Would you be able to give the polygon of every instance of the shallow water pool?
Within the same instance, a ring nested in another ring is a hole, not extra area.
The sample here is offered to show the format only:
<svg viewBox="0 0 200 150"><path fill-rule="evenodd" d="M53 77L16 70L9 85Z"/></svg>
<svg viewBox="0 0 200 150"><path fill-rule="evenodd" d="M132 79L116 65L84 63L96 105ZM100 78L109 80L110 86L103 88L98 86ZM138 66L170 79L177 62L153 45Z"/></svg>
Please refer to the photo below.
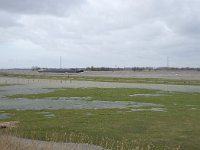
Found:
<svg viewBox="0 0 200 150"><path fill-rule="evenodd" d="M142 103L126 101L103 101L95 100L91 101L79 99L72 99L64 98L60 98L56 100L50 99L37 99L33 100L27 99L11 99L13 100L7 99L1 99L0 102L0 110L16 109L19 110L33 110L52 109L100 109L119 108L135 108L147 106L151 106L153 107L157 106L161 107L162 105L150 103Z"/></svg>

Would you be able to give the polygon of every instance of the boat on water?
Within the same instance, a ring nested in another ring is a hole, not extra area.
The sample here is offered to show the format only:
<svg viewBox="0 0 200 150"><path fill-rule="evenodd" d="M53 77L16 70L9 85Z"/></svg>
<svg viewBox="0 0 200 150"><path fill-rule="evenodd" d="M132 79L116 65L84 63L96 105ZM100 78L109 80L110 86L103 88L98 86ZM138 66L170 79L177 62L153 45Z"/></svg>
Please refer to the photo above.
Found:
<svg viewBox="0 0 200 150"><path fill-rule="evenodd" d="M66 69L62 68L64 69L59 68L61 69L55 68L41 68L43 69L38 69L38 72L44 73L42 72L56 73L80 73L85 71L82 69L72 68Z"/></svg>

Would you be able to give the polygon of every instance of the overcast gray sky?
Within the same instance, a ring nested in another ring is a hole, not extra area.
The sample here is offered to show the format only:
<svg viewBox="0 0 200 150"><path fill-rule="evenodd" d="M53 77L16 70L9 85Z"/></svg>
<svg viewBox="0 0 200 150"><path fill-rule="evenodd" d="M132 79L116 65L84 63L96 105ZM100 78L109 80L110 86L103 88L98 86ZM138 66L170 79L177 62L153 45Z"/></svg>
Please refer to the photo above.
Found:
<svg viewBox="0 0 200 150"><path fill-rule="evenodd" d="M175 67L200 67L200 0L0 0L0 68L29 67L35 66L46 67L59 67L59 59L61 55L63 67L76 67L99 66L119 67L146 66L158 67L167 65L167 57L169 57L169 65Z"/></svg>

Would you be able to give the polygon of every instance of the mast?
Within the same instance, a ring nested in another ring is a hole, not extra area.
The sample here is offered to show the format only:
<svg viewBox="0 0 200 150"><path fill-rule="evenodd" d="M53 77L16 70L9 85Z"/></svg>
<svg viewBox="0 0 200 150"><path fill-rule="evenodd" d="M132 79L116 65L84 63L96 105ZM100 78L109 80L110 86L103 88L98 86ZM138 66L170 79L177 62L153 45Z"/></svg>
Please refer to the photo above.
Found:
<svg viewBox="0 0 200 150"><path fill-rule="evenodd" d="M169 56L167 56L167 68L169 68Z"/></svg>
<svg viewBox="0 0 200 150"><path fill-rule="evenodd" d="M62 57L60 55L60 70L62 67Z"/></svg>

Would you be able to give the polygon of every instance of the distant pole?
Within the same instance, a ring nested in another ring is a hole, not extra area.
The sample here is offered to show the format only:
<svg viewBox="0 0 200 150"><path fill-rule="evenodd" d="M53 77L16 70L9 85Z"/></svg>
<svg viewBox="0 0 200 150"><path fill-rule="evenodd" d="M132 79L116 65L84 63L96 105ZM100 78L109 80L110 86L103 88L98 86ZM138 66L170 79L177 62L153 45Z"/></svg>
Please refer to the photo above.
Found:
<svg viewBox="0 0 200 150"><path fill-rule="evenodd" d="M169 68L169 56L167 56L167 68Z"/></svg>
<svg viewBox="0 0 200 150"><path fill-rule="evenodd" d="M62 68L62 57L60 55L60 68Z"/></svg>

